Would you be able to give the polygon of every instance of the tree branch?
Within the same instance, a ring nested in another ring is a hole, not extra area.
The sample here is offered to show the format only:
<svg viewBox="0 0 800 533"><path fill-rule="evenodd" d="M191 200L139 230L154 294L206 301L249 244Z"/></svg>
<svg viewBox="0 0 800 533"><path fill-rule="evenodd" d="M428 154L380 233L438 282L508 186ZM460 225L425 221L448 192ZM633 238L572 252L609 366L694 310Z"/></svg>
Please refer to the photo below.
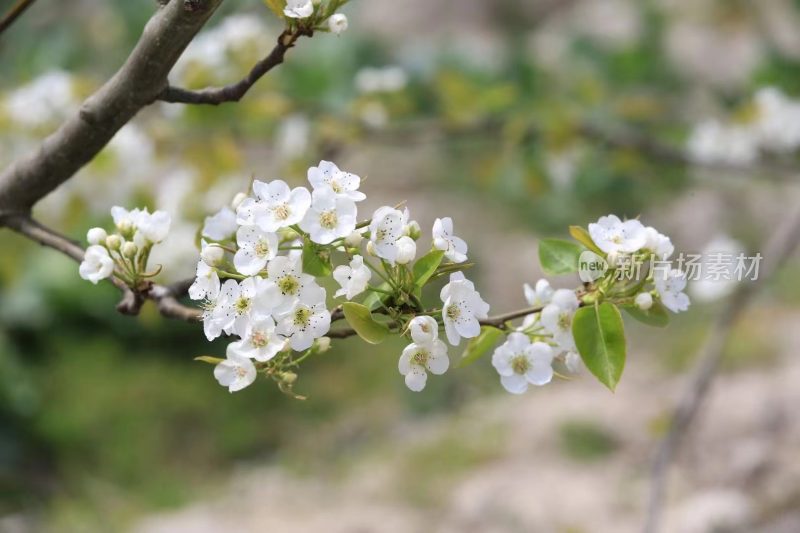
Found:
<svg viewBox="0 0 800 533"><path fill-rule="evenodd" d="M792 254L800 242L800 207L790 215L768 243L763 255L765 263L758 280L742 284L729 298L724 311L717 319L707 335L705 344L700 351L695 373L685 393L681 398L674 412L668 433L658 446L652 465L652 479L646 521L643 529L644 533L656 533L659 529L668 471L673 460L678 451L684 435L692 422L709 390L714 376L722 358L731 331L743 311L758 292L781 267Z"/></svg>
<svg viewBox="0 0 800 533"><path fill-rule="evenodd" d="M36 0L19 0L0 20L0 35L11 26Z"/></svg>
<svg viewBox="0 0 800 533"><path fill-rule="evenodd" d="M224 0L193 0L192 2L173 1L160 8L147 24L139 41L124 64L110 80L84 102L79 111L69 119L55 132L45 139L37 150L21 158L0 174L0 214L28 213L35 203L67 180L99 153L120 129L136 115L140 109L154 101L167 85L167 75L189 43Z"/></svg>
<svg viewBox="0 0 800 533"><path fill-rule="evenodd" d="M238 82L222 87L211 87L195 91L171 86L167 86L157 97L158 100L170 103L200 104L217 105L228 102L239 102L255 83L273 68L284 61L285 53L292 47L301 35L312 36L313 31L301 28L294 32L286 30L279 36L277 43L268 56L256 63L247 76Z"/></svg>
<svg viewBox="0 0 800 533"><path fill-rule="evenodd" d="M148 300L153 301L162 315L168 318L178 319L186 321L199 321L202 313L199 309L183 305L178 300L188 289L188 282L181 282L168 286L150 284L140 291L134 291L121 280L116 277L112 277L108 280L122 292L122 298L117 307L118 312L128 315L138 315L144 303ZM2 221L7 227L28 238L40 244L61 252L77 262L82 262L84 255L84 249L77 243L27 216L28 215L7 215Z"/></svg>

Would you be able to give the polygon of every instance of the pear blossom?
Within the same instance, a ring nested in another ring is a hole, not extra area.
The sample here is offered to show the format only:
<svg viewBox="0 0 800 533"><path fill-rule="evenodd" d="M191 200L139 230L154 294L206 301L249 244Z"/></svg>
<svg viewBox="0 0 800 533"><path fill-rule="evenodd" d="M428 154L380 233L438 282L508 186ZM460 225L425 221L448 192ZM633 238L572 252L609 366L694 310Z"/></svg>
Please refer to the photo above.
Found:
<svg viewBox="0 0 800 533"><path fill-rule="evenodd" d="M276 234L266 232L257 226L241 226L236 233L237 243L239 247L234 256L233 260L236 270L242 274L249 276L255 275L264 268L269 260L277 256L278 248L278 238Z"/></svg>
<svg viewBox="0 0 800 533"><path fill-rule="evenodd" d="M339 35L348 29L348 20L346 15L340 13L336 13L329 18L328 22L329 28L334 35Z"/></svg>
<svg viewBox="0 0 800 533"><path fill-rule="evenodd" d="M674 252L674 247L669 237L660 233L656 229L651 226L645 227L645 233L646 241L644 247L645 248L653 252L659 259L664 260L668 259Z"/></svg>
<svg viewBox="0 0 800 533"><path fill-rule="evenodd" d="M226 355L226 359L217 364L214 369L214 375L219 384L228 388L229 392L236 392L245 388L254 382L257 376L257 371L252 361L248 358L239 354L229 345Z"/></svg>
<svg viewBox="0 0 800 533"><path fill-rule="evenodd" d="M408 76L405 70L399 66L388 66L383 68L367 67L363 68L356 73L355 80L355 84L358 90L363 93L392 92L403 90L406 86L408 82Z"/></svg>
<svg viewBox="0 0 800 533"><path fill-rule="evenodd" d="M198 262L196 270L196 279L190 287L188 291L189 297L193 300L203 300L205 299L212 300L216 299L219 294L221 285L219 277L215 269L207 264L206 262L202 260Z"/></svg>
<svg viewBox="0 0 800 533"><path fill-rule="evenodd" d="M208 292L208 286L214 287L206 278L207 273L203 271L204 275L200 282L195 289L195 294L199 298L189 295L194 299L199 299L204 298L202 318L204 333L207 339L211 341L220 336L224 330L231 330L233 322L230 297L237 281L230 279L225 281L218 290ZM199 283L196 279L195 284ZM212 294L216 291L216 295Z"/></svg>
<svg viewBox="0 0 800 533"><path fill-rule="evenodd" d="M331 316L325 304L325 290L317 286L306 292L303 298L299 298L289 310L281 314L277 326L277 332L288 339L292 349L296 351L302 351L311 347L316 339L325 335L330 330Z"/></svg>
<svg viewBox="0 0 800 533"><path fill-rule="evenodd" d="M654 282L662 303L666 308L675 313L686 311L690 304L690 300L687 294L683 292L687 284L686 276L683 272L677 269L673 269L669 271L657 273L654 277Z"/></svg>
<svg viewBox="0 0 800 533"><path fill-rule="evenodd" d="M554 293L550 304L544 307L541 313L540 320L545 329L552 334L555 341L563 350L574 350L575 346L572 334L572 319L579 306L579 302L574 292L567 289L558 289Z"/></svg>
<svg viewBox="0 0 800 533"><path fill-rule="evenodd" d="M110 211L116 227L123 235L128 235L133 233L136 229L136 225L139 219L141 211L137 208L130 211L120 206L113 206Z"/></svg>
<svg viewBox="0 0 800 533"><path fill-rule="evenodd" d="M268 361L277 355L280 351L284 350L287 344L287 340L276 333L276 324L271 316L265 316L253 320L248 323L243 332L241 340L231 344L230 349L233 353L262 362Z"/></svg>
<svg viewBox="0 0 800 533"><path fill-rule="evenodd" d="M529 306L534 307L543 307L551 301L554 291L547 279L539 279L533 288L527 282L523 287L525 298ZM538 315L533 313L526 315L521 326L520 330L525 330L531 327L538 319Z"/></svg>
<svg viewBox="0 0 800 533"><path fill-rule="evenodd" d="M105 279L111 276L114 270L114 262L105 247L98 245L91 245L86 250L83 261L79 264L79 273L81 278L89 281L96 285L100 280Z"/></svg>
<svg viewBox="0 0 800 533"><path fill-rule="evenodd" d="M397 264L405 265L414 260L416 256L416 243L410 236L404 236L397 240L396 245L397 252L395 260Z"/></svg>
<svg viewBox="0 0 800 533"><path fill-rule="evenodd" d="M376 210L373 216L369 227L370 231L370 242L376 255L394 265L397 254L397 248L396 244L398 239L403 236L403 229L408 218L407 209L405 213L391 207L385 206Z"/></svg>
<svg viewBox="0 0 800 533"><path fill-rule="evenodd" d="M371 271L364 263L362 255L355 255L349 265L341 265L336 267L333 272L333 277L341 287L334 295L334 297L345 296L347 300L351 300L366 289L371 278Z"/></svg>
<svg viewBox="0 0 800 533"><path fill-rule="evenodd" d="M758 90L754 97L754 102L758 117L753 126L757 135L762 148L776 152L789 152L797 149L800 144L800 104L790 99L779 89L772 87L766 87Z"/></svg>
<svg viewBox="0 0 800 533"><path fill-rule="evenodd" d="M653 300L652 295L648 292L643 292L638 294L637 294L634 300L635 305L641 310L646 311L650 309L653 304Z"/></svg>
<svg viewBox="0 0 800 533"><path fill-rule="evenodd" d="M162 242L168 235L171 223L171 218L169 214L163 211L156 211L151 214L147 209L140 210L135 221L135 225L137 230L134 240L140 246L148 244L156 244Z"/></svg>
<svg viewBox="0 0 800 533"><path fill-rule="evenodd" d="M201 232L203 236L215 241L224 241L232 238L238 229L237 218L236 213L230 208L225 206L215 214L205 218L203 227Z"/></svg>
<svg viewBox="0 0 800 533"><path fill-rule="evenodd" d="M355 230L357 213L357 209L354 201L347 197L337 195L331 188L318 188L313 191L311 206L306 212L305 216L299 223L301 229L307 232L312 241L321 244L329 244L337 239L346 237Z"/></svg>
<svg viewBox="0 0 800 533"><path fill-rule="evenodd" d="M87 242L91 245L103 245L108 237L107 232L103 228L97 227L88 230L87 235Z"/></svg>
<svg viewBox="0 0 800 533"><path fill-rule="evenodd" d="M647 238L644 226L639 221L634 219L623 222L614 214L599 218L598 223L591 223L588 227L589 234L594 242L604 253L634 253L646 245Z"/></svg>
<svg viewBox="0 0 800 533"><path fill-rule="evenodd" d="M553 349L547 344L543 342L531 342L527 335L519 332L513 332L508 337L506 342L497 348L492 357L492 363L501 377L501 383L508 392L515 394L521 394L527 391L529 384L541 386L551 382L553 375L552 363L554 356Z"/></svg>
<svg viewBox="0 0 800 533"><path fill-rule="evenodd" d="M758 135L749 127L723 125L715 120L706 120L695 126L687 142L687 151L690 158L698 163L709 164L719 163L737 165L747 165L758 159Z"/></svg>
<svg viewBox="0 0 800 533"><path fill-rule="evenodd" d="M417 344L427 344L438 338L439 325L433 317L429 316L417 316L410 321L409 328L413 342Z"/></svg>
<svg viewBox="0 0 800 533"><path fill-rule="evenodd" d="M258 277L249 277L237 283L233 280L228 280L222 285L219 295L206 310L210 310L210 319L206 333L211 341L223 331L229 334L235 333L240 336L245 332L250 321L270 314L279 298L279 291L274 282ZM206 318L204 314L204 329L206 329Z"/></svg>
<svg viewBox="0 0 800 533"><path fill-rule="evenodd" d="M365 199L366 195L358 190L360 186L361 178L354 174L342 171L334 163L322 160L317 167L310 167L307 174L308 180L314 189L329 189L337 195L345 197L355 202L361 201Z"/></svg>
<svg viewBox="0 0 800 533"><path fill-rule="evenodd" d="M440 297L443 303L442 312L446 335L449 342L455 347L459 344L461 337L470 338L478 336L480 332L480 326L479 319L488 318L489 304L482 300L480 294L476 291L472 282L466 279L461 271L450 274L449 283L443 287L440 293Z"/></svg>
<svg viewBox="0 0 800 533"><path fill-rule="evenodd" d="M566 367L569 372L574 374L579 373L582 365L582 360L579 354L575 350L571 350L566 352L564 356L564 362Z"/></svg>
<svg viewBox="0 0 800 533"><path fill-rule="evenodd" d="M218 265L224 258L225 254L225 250L221 247L214 244L208 244L204 239L201 242L201 255L200 253L201 260L209 266L213 267Z"/></svg>
<svg viewBox="0 0 800 533"><path fill-rule="evenodd" d="M311 195L307 188L301 187L291 189L283 180L274 180L268 183L255 180L252 187L256 198L246 198L237 209L237 223L241 225L257 225L266 232L275 232L281 228L290 226L299 222L303 219L311 203Z"/></svg>
<svg viewBox="0 0 800 533"><path fill-rule="evenodd" d="M312 276L302 272L302 257L277 256L267 264L267 277L277 286L278 290L274 313L282 313L292 308L298 300L307 300L310 294L315 294L319 287Z"/></svg>
<svg viewBox="0 0 800 533"><path fill-rule="evenodd" d="M285 16L290 18L303 19L312 15L314 8L313 4L311 0L287 0L286 7L284 11Z"/></svg>
<svg viewBox="0 0 800 533"><path fill-rule="evenodd" d="M445 251L445 256L452 261L456 263L460 263L466 261L468 248L466 242L453 234L453 222L450 217L438 218L434 221L432 233L433 239L433 248Z"/></svg>
<svg viewBox="0 0 800 533"><path fill-rule="evenodd" d="M447 347L441 340L433 339L424 343L411 343L403 350L398 363L398 370L405 378L406 385L410 390L418 392L424 389L427 379L427 371L439 375L445 373L449 367L449 359L447 355Z"/></svg>

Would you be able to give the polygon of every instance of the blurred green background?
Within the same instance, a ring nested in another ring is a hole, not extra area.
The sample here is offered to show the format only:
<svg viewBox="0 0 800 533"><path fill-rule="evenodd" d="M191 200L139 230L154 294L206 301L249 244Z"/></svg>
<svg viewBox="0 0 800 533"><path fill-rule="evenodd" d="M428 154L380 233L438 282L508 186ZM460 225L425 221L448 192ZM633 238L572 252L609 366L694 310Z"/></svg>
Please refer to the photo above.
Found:
<svg viewBox="0 0 800 533"><path fill-rule="evenodd" d="M193 239L199 225L256 177L302 183L306 168L324 158L364 177L365 210L405 200L426 234L435 216L452 216L478 264L470 276L496 312L523 306L521 284L537 280L536 238L564 235L568 224L585 224L608 212L642 219L672 236L679 251L698 251L721 236L733 236L743 249L759 249L797 197L794 153L768 154L739 170L691 163L684 150L695 124L707 118L746 123L755 90L774 85L792 98L800 87L800 4L788 1L589 0L520 2L509 0L354 0L346 7L351 29L339 37L323 34L305 40L239 104L208 108L155 105L141 113L93 163L36 208L36 216L80 240L91 225L110 225L109 208L116 204L166 209L173 215L173 234L161 257L167 281L192 276L197 255ZM640 518L647 459L708 324L723 303L701 301L664 332L631 324L631 359L619 393L612 397L586 376L517 398L505 397L488 360L430 381L423 394L409 393L395 367L402 341L370 346L351 338L305 366L295 390L310 399L294 401L263 381L233 396L215 383L208 366L191 360L198 355L224 353L224 343L207 343L198 327L164 320L149 306L134 320L113 312L119 294L110 285L91 286L78 277L75 263L4 231L0 236L0 479L0 531L52 531L255 531L261 502L276 531L319 531L313 513L341 518L335 531L633 531ZM777 495L768 486L791 487L800 474L786 467L798 447L797 415L786 411L797 396L785 380L799 371L788 357L800 344L792 334L800 300L794 262L736 331L725 365L731 394L750 399L723 428L707 423L684 471L671 515L677 531L713 531L681 521L683 516L730 515L729 509L751 509L733 527L759 527L794 516L800 496L796 488ZM0 40L0 167L31 149L122 63L156 6L152 0L112 2L39 0ZM259 0L226 1L176 69L172 81L194 87L234 81L271 48L281 26ZM727 451L771 461L763 478L738 477ZM230 506L238 523L217 507L190 507L213 499L228 502L243 490L253 507ZM279 493L310 503L284 512ZM777 411L785 430L759 433ZM613 487L594 505L588 496L602 486ZM261 471L244 490L234 483ZM13 2L0 0L0 13Z"/></svg>

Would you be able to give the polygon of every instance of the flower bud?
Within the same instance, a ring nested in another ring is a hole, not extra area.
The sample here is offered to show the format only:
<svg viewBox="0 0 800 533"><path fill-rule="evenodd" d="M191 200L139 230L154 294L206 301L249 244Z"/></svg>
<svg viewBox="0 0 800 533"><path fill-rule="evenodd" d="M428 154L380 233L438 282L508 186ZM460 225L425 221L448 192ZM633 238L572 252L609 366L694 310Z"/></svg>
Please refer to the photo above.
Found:
<svg viewBox="0 0 800 533"><path fill-rule="evenodd" d="M375 257L377 256L374 244L371 240L367 244L366 249L367 253L371 256Z"/></svg>
<svg viewBox="0 0 800 533"><path fill-rule="evenodd" d="M90 229L87 233L87 242L91 245L99 245L104 244L108 236L107 233L104 229L99 227L95 227Z"/></svg>
<svg viewBox="0 0 800 533"><path fill-rule="evenodd" d="M635 298L635 303L640 310L646 311L650 309L653 304L653 300L652 295L648 292L643 292L638 294Z"/></svg>
<svg viewBox="0 0 800 533"><path fill-rule="evenodd" d="M138 252L138 247L132 242L128 241L123 244L121 248L121 252L124 257L131 259L135 257Z"/></svg>
<svg viewBox="0 0 800 533"><path fill-rule="evenodd" d="M248 196L248 195L242 192L240 192L236 194L231 202L231 208L235 211L237 210L239 206Z"/></svg>
<svg viewBox="0 0 800 533"><path fill-rule="evenodd" d="M360 232L356 230L346 237L344 242L347 246L351 248L355 248L359 247L363 239L363 237Z"/></svg>
<svg viewBox="0 0 800 533"><path fill-rule="evenodd" d="M416 253L416 243L409 235L399 238L396 244L397 249L396 260L398 264L404 265L414 260Z"/></svg>
<svg viewBox="0 0 800 533"><path fill-rule="evenodd" d="M209 266L213 267L220 263L224 256L224 249L218 246L214 245L208 245L203 248L201 252L201 260Z"/></svg>
<svg viewBox="0 0 800 533"><path fill-rule="evenodd" d="M117 224L117 228L121 234L128 237L131 236L135 229L134 225L131 221L127 219L123 219Z"/></svg>
<svg viewBox="0 0 800 533"><path fill-rule="evenodd" d="M404 235L408 236L415 241L419 238L421 234L421 230L420 226L417 221L412 221L405 226L403 231Z"/></svg>
<svg viewBox="0 0 800 533"><path fill-rule="evenodd" d="M323 353L327 352L330 348L331 344L331 338L324 336L316 339L317 349L317 353Z"/></svg>
<svg viewBox="0 0 800 533"><path fill-rule="evenodd" d="M345 15L340 13L336 13L329 18L328 23L330 31L336 35L339 35L348 29L348 20Z"/></svg>
<svg viewBox="0 0 800 533"><path fill-rule="evenodd" d="M285 384L290 385L294 383L297 379L297 374L293 372L289 371L288 371L281 374L281 379Z"/></svg>
<svg viewBox="0 0 800 533"><path fill-rule="evenodd" d="M106 238L105 243L107 248L111 250L116 251L120 249L123 243L123 239L117 234L112 234Z"/></svg>

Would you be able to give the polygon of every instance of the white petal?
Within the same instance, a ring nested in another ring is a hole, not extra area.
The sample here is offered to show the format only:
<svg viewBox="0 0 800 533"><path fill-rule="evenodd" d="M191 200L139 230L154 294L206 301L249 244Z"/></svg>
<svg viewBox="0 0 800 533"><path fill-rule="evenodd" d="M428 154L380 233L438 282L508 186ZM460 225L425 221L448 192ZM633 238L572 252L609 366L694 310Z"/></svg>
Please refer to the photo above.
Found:
<svg viewBox="0 0 800 533"><path fill-rule="evenodd" d="M405 376L405 383L408 388L414 392L418 392L424 389L427 379L427 373L418 366L413 366Z"/></svg>
<svg viewBox="0 0 800 533"><path fill-rule="evenodd" d="M513 374L509 376L501 376L501 383L508 392L515 394L521 394L527 391L528 387L528 382L523 375Z"/></svg>

